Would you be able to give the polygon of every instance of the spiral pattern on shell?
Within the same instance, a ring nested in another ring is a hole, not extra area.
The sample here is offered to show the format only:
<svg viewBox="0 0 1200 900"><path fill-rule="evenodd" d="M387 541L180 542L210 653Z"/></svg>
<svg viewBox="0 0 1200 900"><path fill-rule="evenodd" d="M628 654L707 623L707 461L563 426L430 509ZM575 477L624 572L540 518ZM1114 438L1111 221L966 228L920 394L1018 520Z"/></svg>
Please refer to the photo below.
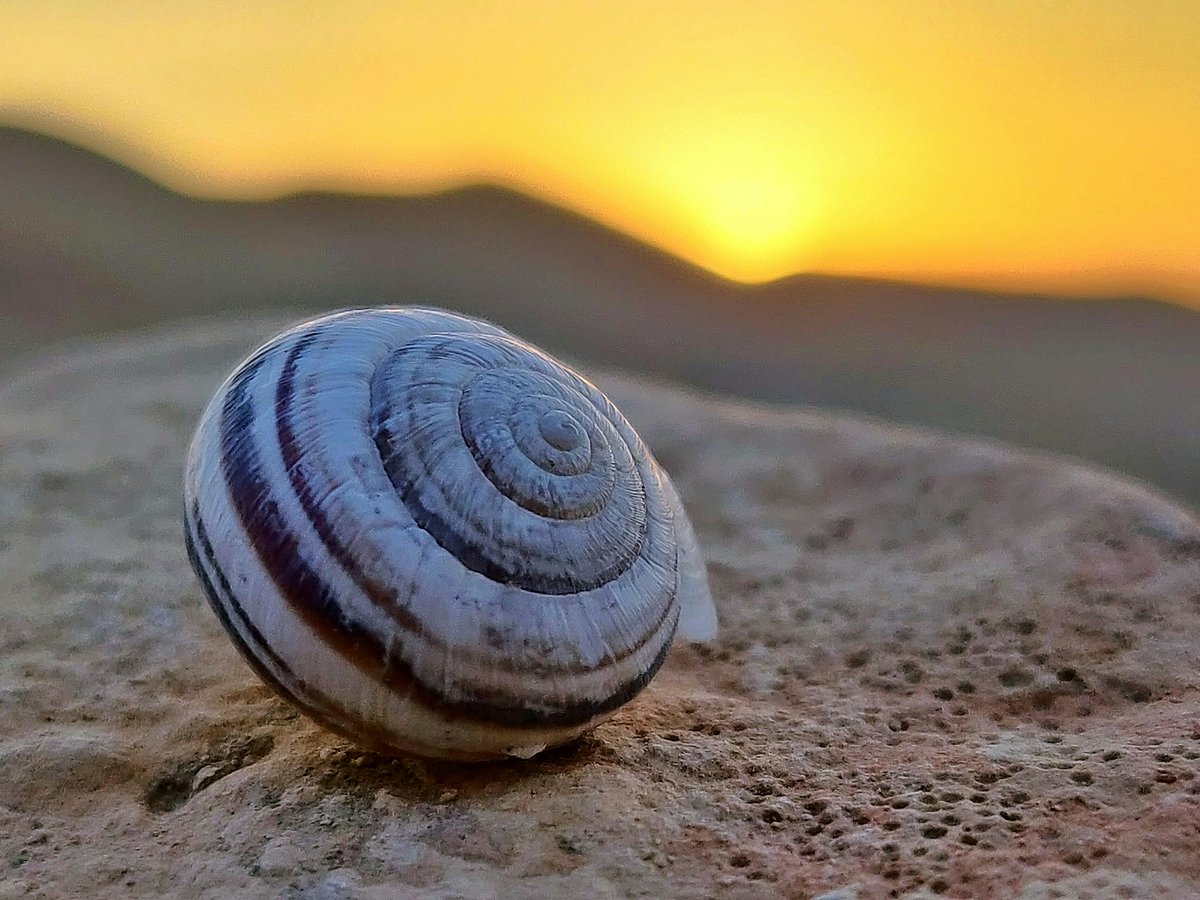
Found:
<svg viewBox="0 0 1200 900"><path fill-rule="evenodd" d="M303 323L265 344L230 376L204 412L189 454L185 485L185 528L189 557L219 618L261 677L319 722L367 746L463 759L526 756L579 736L641 691L662 664L677 628L694 640L712 637L716 623L699 549L673 485L623 416L597 388L550 356L488 323L429 308L386 308L341 312Z"/></svg>

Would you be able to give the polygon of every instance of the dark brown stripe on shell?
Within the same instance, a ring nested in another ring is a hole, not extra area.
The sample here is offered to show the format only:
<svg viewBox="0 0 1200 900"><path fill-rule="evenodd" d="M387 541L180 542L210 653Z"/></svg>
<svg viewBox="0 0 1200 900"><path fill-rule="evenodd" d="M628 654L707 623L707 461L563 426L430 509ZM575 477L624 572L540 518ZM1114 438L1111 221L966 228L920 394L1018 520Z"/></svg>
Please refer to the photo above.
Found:
<svg viewBox="0 0 1200 900"><path fill-rule="evenodd" d="M190 562L197 575L210 606L242 655L262 681L282 697L320 724L352 740L386 746L386 730L357 720L332 700L295 673L272 649L236 599L227 578L217 562L197 507L193 505L184 515L185 544ZM218 581L214 584L208 573L210 569ZM238 626L234 625L231 616L237 619ZM274 669L263 662L269 660Z"/></svg>
<svg viewBox="0 0 1200 900"><path fill-rule="evenodd" d="M337 538L336 530L313 496L301 466L302 446L293 423L293 403L297 395L295 377L299 359L319 335L319 330L313 330L301 337L289 352L282 368L275 395L274 408L277 434L285 470L295 495L323 546L375 606L385 611L405 630L436 646L441 646L424 628L421 622L400 604L396 602L395 591L366 575L356 563L348 547Z"/></svg>

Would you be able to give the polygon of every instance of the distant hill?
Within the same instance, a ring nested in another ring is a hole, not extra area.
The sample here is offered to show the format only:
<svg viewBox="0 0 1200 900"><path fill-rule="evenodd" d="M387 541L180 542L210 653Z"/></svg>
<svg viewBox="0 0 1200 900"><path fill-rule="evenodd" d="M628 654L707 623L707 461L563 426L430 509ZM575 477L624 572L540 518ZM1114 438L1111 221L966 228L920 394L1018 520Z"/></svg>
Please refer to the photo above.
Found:
<svg viewBox="0 0 1200 900"><path fill-rule="evenodd" d="M573 213L500 188L474 187L417 197L364 197L310 193L267 202L201 201L178 195L121 165L66 142L16 128L0 129L0 356L27 352L50 339L199 314L274 307L325 309L343 306L417 302L439 304L491 318L550 349L585 362L642 371L712 390L772 401L838 407L907 422L982 434L1093 459L1140 476L1200 505L1200 313L1145 299L1069 299L978 292L863 279L802 275L759 286L732 284Z"/></svg>

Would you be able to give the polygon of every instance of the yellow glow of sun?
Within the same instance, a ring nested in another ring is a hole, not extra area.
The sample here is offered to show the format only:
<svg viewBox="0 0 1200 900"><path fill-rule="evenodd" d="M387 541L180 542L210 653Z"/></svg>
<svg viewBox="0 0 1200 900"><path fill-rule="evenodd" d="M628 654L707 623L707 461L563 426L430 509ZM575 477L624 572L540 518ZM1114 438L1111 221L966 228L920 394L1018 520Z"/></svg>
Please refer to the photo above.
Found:
<svg viewBox="0 0 1200 900"><path fill-rule="evenodd" d="M680 178L686 185L699 186L680 198L694 224L696 249L708 265L729 277L744 281L761 281L786 275L806 265L804 254L811 242L814 223L814 203L805 183L792 173L757 158L752 147L735 160L725 157L700 156L693 162L681 166Z"/></svg>

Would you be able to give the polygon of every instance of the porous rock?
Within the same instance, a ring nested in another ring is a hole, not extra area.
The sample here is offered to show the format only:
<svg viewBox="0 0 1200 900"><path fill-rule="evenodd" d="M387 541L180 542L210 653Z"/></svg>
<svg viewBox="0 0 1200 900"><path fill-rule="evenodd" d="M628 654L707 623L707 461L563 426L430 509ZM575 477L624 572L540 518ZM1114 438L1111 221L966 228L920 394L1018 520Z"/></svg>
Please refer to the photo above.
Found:
<svg viewBox="0 0 1200 900"><path fill-rule="evenodd" d="M1200 896L1200 529L1194 516L1140 486L1057 459L827 414L748 407L620 377L598 378L676 478L706 550L723 631L711 648L678 647L648 691L582 742L523 762L468 766L368 754L312 725L256 681L207 607L182 551L179 495L183 450L203 403L245 351L283 322L200 323L73 348L12 377L0 391L0 897L77 894L299 897L684 896L776 897L999 896Z"/></svg>

